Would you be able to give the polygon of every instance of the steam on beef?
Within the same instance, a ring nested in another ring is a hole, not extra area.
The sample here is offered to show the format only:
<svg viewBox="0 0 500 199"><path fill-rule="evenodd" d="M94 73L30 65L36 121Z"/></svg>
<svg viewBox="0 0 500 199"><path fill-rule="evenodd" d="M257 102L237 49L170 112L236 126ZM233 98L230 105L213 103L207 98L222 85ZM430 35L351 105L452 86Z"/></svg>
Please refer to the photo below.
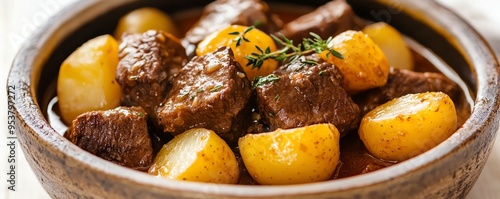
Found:
<svg viewBox="0 0 500 199"><path fill-rule="evenodd" d="M360 107L363 115L377 107L391 100L411 93L434 92L440 91L445 93L451 97L454 102L458 102L457 98L460 94L460 89L458 85L443 75L438 73L425 72L423 73L402 69L391 68L387 84L381 87L372 89L355 97L355 100Z"/></svg>
<svg viewBox="0 0 500 199"><path fill-rule="evenodd" d="M178 39L171 35L160 31L149 31L143 34L131 34L123 36L119 49L119 56L120 60L117 69L116 78L122 89L123 93L121 101L123 105L130 106L140 106L144 108L151 118L156 118L156 108L166 97L169 80L173 78L187 61L185 50Z"/></svg>
<svg viewBox="0 0 500 199"><path fill-rule="evenodd" d="M199 57L193 58L179 73L173 80L173 86L163 106L158 109L159 124L162 125L165 132L169 132L175 135L179 134L190 128L199 127L210 129L214 131L223 138L229 141L239 138L238 133L243 133L244 131L235 132L231 130L241 118L242 111L245 107L249 99L251 92L250 84L241 67L234 59L232 50L228 47L221 47L212 53Z"/></svg>
<svg viewBox="0 0 500 199"><path fill-rule="evenodd" d="M106 160L111 161L120 165L143 171L147 170L151 163L153 158L151 141L148 133L147 120L147 114L141 107L119 107L114 109L105 111L93 111L82 114L75 119L69 129L64 135L68 140L81 148Z"/></svg>
<svg viewBox="0 0 500 199"><path fill-rule="evenodd" d="M257 28L268 33L272 33L278 30L282 23L276 16L270 14L268 5L261 0L216 0L205 7L202 16L196 24L186 33L185 40L192 44L197 44L207 36L212 33L222 29L230 25L243 25L247 26L258 25Z"/></svg>
<svg viewBox="0 0 500 199"><path fill-rule="evenodd" d="M304 15L290 22L284 26L279 32L296 43L302 42L303 38L310 38L310 32L314 32L324 39L338 34L347 30L351 30L356 28L355 15L350 6L343 0L334 0L318 8L314 11Z"/></svg>
<svg viewBox="0 0 500 199"><path fill-rule="evenodd" d="M256 88L258 105L260 114L269 125L272 131L278 128L287 129L322 123L333 123L343 135L350 130L357 128L359 121L359 108L350 98L342 86L343 82L343 76L338 69L329 63L320 61L317 56L312 59L318 60L318 64L308 64L303 62L303 60L299 60L285 67L281 67L275 74L279 79L272 82L261 85Z"/></svg>

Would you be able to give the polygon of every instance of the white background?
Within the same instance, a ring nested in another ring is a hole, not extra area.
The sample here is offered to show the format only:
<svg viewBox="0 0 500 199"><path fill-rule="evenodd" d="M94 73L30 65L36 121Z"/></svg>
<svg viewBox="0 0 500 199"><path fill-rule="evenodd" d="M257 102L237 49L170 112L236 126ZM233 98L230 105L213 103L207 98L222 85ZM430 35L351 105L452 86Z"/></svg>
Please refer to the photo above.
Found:
<svg viewBox="0 0 500 199"><path fill-rule="evenodd" d="M18 168L17 173L16 192L8 191L6 179L7 167L6 129L7 120L6 116L7 108L5 84L9 68L16 53L23 41L30 36L33 31L36 31L36 27L46 22L48 17L64 6L76 0L0 0L0 94L0 143L0 198L13 199L21 198L38 199L50 198L41 187L37 179L24 159L22 152L18 145L17 156ZM455 10L475 27L483 34L497 52L500 52L500 13L498 9L500 6L500 1L494 0L437 0ZM479 179L467 199L487 199L500 198L500 140L500 136L498 136L496 145Z"/></svg>

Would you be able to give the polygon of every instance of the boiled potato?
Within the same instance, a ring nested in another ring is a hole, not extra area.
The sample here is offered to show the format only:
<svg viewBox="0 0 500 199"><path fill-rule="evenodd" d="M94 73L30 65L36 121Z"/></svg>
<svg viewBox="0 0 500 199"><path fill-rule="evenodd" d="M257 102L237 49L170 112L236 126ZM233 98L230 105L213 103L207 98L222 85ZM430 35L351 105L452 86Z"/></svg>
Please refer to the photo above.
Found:
<svg viewBox="0 0 500 199"><path fill-rule="evenodd" d="M248 60L244 57L253 53L260 53L258 49L254 46L259 46L264 51L269 47L270 52L276 51L276 46L273 39L265 33L257 29L253 29L243 35L249 42L241 39L237 47L237 38L242 36L246 29L247 31L248 26L233 25L216 32L215 32L208 36L202 41L198 45L195 53L199 56L215 51L219 46L229 46L233 51L236 61L241 65L249 80L252 81L255 77L262 76L266 76L273 72L278 67L278 62L272 59L266 60L260 68L252 68L252 66L247 66ZM229 33L235 33L236 32L240 33L240 35L233 35Z"/></svg>
<svg viewBox="0 0 500 199"><path fill-rule="evenodd" d="M328 45L343 55L343 60L327 53L330 51L325 51L319 55L321 58L335 65L344 74L344 87L349 94L354 94L372 88L383 86L387 81L390 67L386 57L380 48L365 34L363 32L350 30L337 35Z"/></svg>
<svg viewBox="0 0 500 199"><path fill-rule="evenodd" d="M188 130L177 136L169 142L165 144L157 155L152 166L149 168L149 173L163 178L181 180L230 184L238 183L239 177L239 167L235 156L230 147L213 131L201 128L197 128Z"/></svg>
<svg viewBox="0 0 500 199"><path fill-rule="evenodd" d="M116 29L114 34L116 38L121 38L122 34L126 32L129 33L139 33L141 34L149 30L161 30L169 33L177 37L181 36L178 29L173 21L170 16L158 9L150 7L145 7L134 10L124 16L119 20L118 25Z"/></svg>
<svg viewBox="0 0 500 199"><path fill-rule="evenodd" d="M413 58L411 52L408 47L404 40L402 35L396 29L389 25L383 22L372 24L365 27L362 31L366 34L379 46L386 56L391 67L405 69L409 70L413 70L414 66Z"/></svg>
<svg viewBox="0 0 500 199"><path fill-rule="evenodd" d="M370 153L375 157L386 160L403 161L420 154L434 147L449 137L457 128L457 116L453 101L445 94L441 92L426 92L428 93L410 94L392 100L376 108L364 116L358 130L359 136Z"/></svg>
<svg viewBox="0 0 500 199"><path fill-rule="evenodd" d="M300 128L284 130L280 129L273 132L257 134L249 134L239 139L239 145L241 156L249 173L258 183L266 185L276 185L304 183L321 181L329 179L336 168L339 158L340 153L339 148L339 133L336 127L331 124L319 124Z"/></svg>
<svg viewBox="0 0 500 199"><path fill-rule="evenodd" d="M115 79L116 70L118 62L118 45L116 40L109 35L103 35L90 40L85 43L70 55L62 64L60 68L57 85L57 93L61 115L64 121L69 124L79 115L85 112L97 110L105 110L114 108L120 105L121 89Z"/></svg>

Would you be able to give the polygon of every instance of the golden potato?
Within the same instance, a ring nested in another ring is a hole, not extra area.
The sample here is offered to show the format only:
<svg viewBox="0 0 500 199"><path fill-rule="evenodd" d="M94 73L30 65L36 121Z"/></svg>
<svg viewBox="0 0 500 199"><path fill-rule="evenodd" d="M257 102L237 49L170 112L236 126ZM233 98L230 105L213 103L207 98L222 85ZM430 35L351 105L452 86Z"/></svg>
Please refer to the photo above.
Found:
<svg viewBox="0 0 500 199"><path fill-rule="evenodd" d="M426 92L428 93L410 94L392 100L376 108L365 115L360 125L358 132L361 139L368 150L375 157L386 160L402 161L411 158L424 152L434 147L452 135L457 128L457 115L453 101L445 94L441 92Z"/></svg>
<svg viewBox="0 0 500 199"><path fill-rule="evenodd" d="M208 36L197 45L196 54L199 56L212 52L221 46L229 46L233 51L236 61L241 65L249 80L252 81L255 77L262 76L266 76L273 72L278 67L278 62L272 59L266 60L260 68L252 68L252 66L247 66L248 60L244 57L253 53L260 53L258 49L254 46L259 46L264 51L269 47L270 52L276 51L276 46L273 39L265 33L257 29L252 29L246 33L246 30L250 27L237 25L233 25L216 32L215 32ZM243 39L242 34L247 40Z"/></svg>
<svg viewBox="0 0 500 199"><path fill-rule="evenodd" d="M337 35L328 45L343 55L345 59L341 59L331 55L328 56L329 51L325 51L319 55L321 58L333 64L340 69L344 76L344 87L349 94L354 94L371 88L383 86L387 82L390 66L382 50L365 34L363 32L350 30Z"/></svg>
<svg viewBox="0 0 500 199"><path fill-rule="evenodd" d="M294 184L321 181L329 179L336 168L339 158L340 153L339 148L339 133L336 127L331 124L319 124L293 129L285 130L279 129L273 132L257 134L249 134L239 139L240 154L249 173L258 183L268 185Z"/></svg>
<svg viewBox="0 0 500 199"><path fill-rule="evenodd" d="M169 142L165 144L157 155L152 166L149 168L149 173L153 175L169 179L229 184L238 182L239 178L239 168L238 163L234 154L228 145L213 131L201 128L196 128L188 130L177 136Z"/></svg>
<svg viewBox="0 0 500 199"><path fill-rule="evenodd" d="M389 25L383 22L367 25L362 31L370 37L381 49L384 53L391 67L405 69L409 70L413 70L414 66L413 58L410 50L404 40L402 35L396 29Z"/></svg>
<svg viewBox="0 0 500 199"><path fill-rule="evenodd" d="M84 44L71 54L62 64L60 68L57 85L57 93L61 115L64 121L69 124L79 115L85 112L97 110L105 110L114 108L120 105L121 89L115 79L116 70L118 62L118 45L116 40L109 35L103 35L90 40Z"/></svg>
<svg viewBox="0 0 500 199"><path fill-rule="evenodd" d="M149 30L161 30L169 33L177 37L180 37L179 31L177 27L169 15L158 9L150 7L144 7L132 11L127 14L120 19L114 34L115 38L120 38L124 32L131 33L143 33Z"/></svg>

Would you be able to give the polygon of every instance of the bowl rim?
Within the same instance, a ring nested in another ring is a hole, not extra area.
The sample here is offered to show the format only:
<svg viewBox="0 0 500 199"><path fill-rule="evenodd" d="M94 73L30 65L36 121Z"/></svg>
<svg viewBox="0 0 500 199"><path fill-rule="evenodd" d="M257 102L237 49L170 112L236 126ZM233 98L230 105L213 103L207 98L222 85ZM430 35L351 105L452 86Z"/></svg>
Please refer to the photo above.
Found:
<svg viewBox="0 0 500 199"><path fill-rule="evenodd" d="M81 149L68 141L54 130L46 120L41 111L36 100L36 90L44 62L63 38L78 27L73 21L77 18L84 23L96 16L89 13L97 13L101 14L108 9L131 2L133 0L119 1L93 1L78 1L67 7L53 17L64 20L51 20L29 39L21 49L14 60L8 79L7 86L17 86L18 91L15 98L15 113L38 138L41 143L50 151L57 154L64 154L67 158L80 163L93 171L102 173L114 178L138 184L149 186L153 189L170 190L213 195L238 196L252 196L257 197L314 194L326 192L340 192L383 183L435 164L438 160L448 158L453 151L464 150L464 146L469 144L488 126L498 122L499 94L499 65L494 53L485 40L466 22L447 8L433 1L400 1L405 12L412 13L426 13L421 16L421 20L425 20L437 30L449 35L456 40L456 48L462 47L462 56L468 59L473 71L476 75L477 91L474 107L470 117L451 137L432 149L418 156L393 166L366 174L340 179L306 184L275 186L231 185L190 182L162 179L108 162ZM66 26L64 30L57 27ZM380 2L391 2L386 0Z"/></svg>

